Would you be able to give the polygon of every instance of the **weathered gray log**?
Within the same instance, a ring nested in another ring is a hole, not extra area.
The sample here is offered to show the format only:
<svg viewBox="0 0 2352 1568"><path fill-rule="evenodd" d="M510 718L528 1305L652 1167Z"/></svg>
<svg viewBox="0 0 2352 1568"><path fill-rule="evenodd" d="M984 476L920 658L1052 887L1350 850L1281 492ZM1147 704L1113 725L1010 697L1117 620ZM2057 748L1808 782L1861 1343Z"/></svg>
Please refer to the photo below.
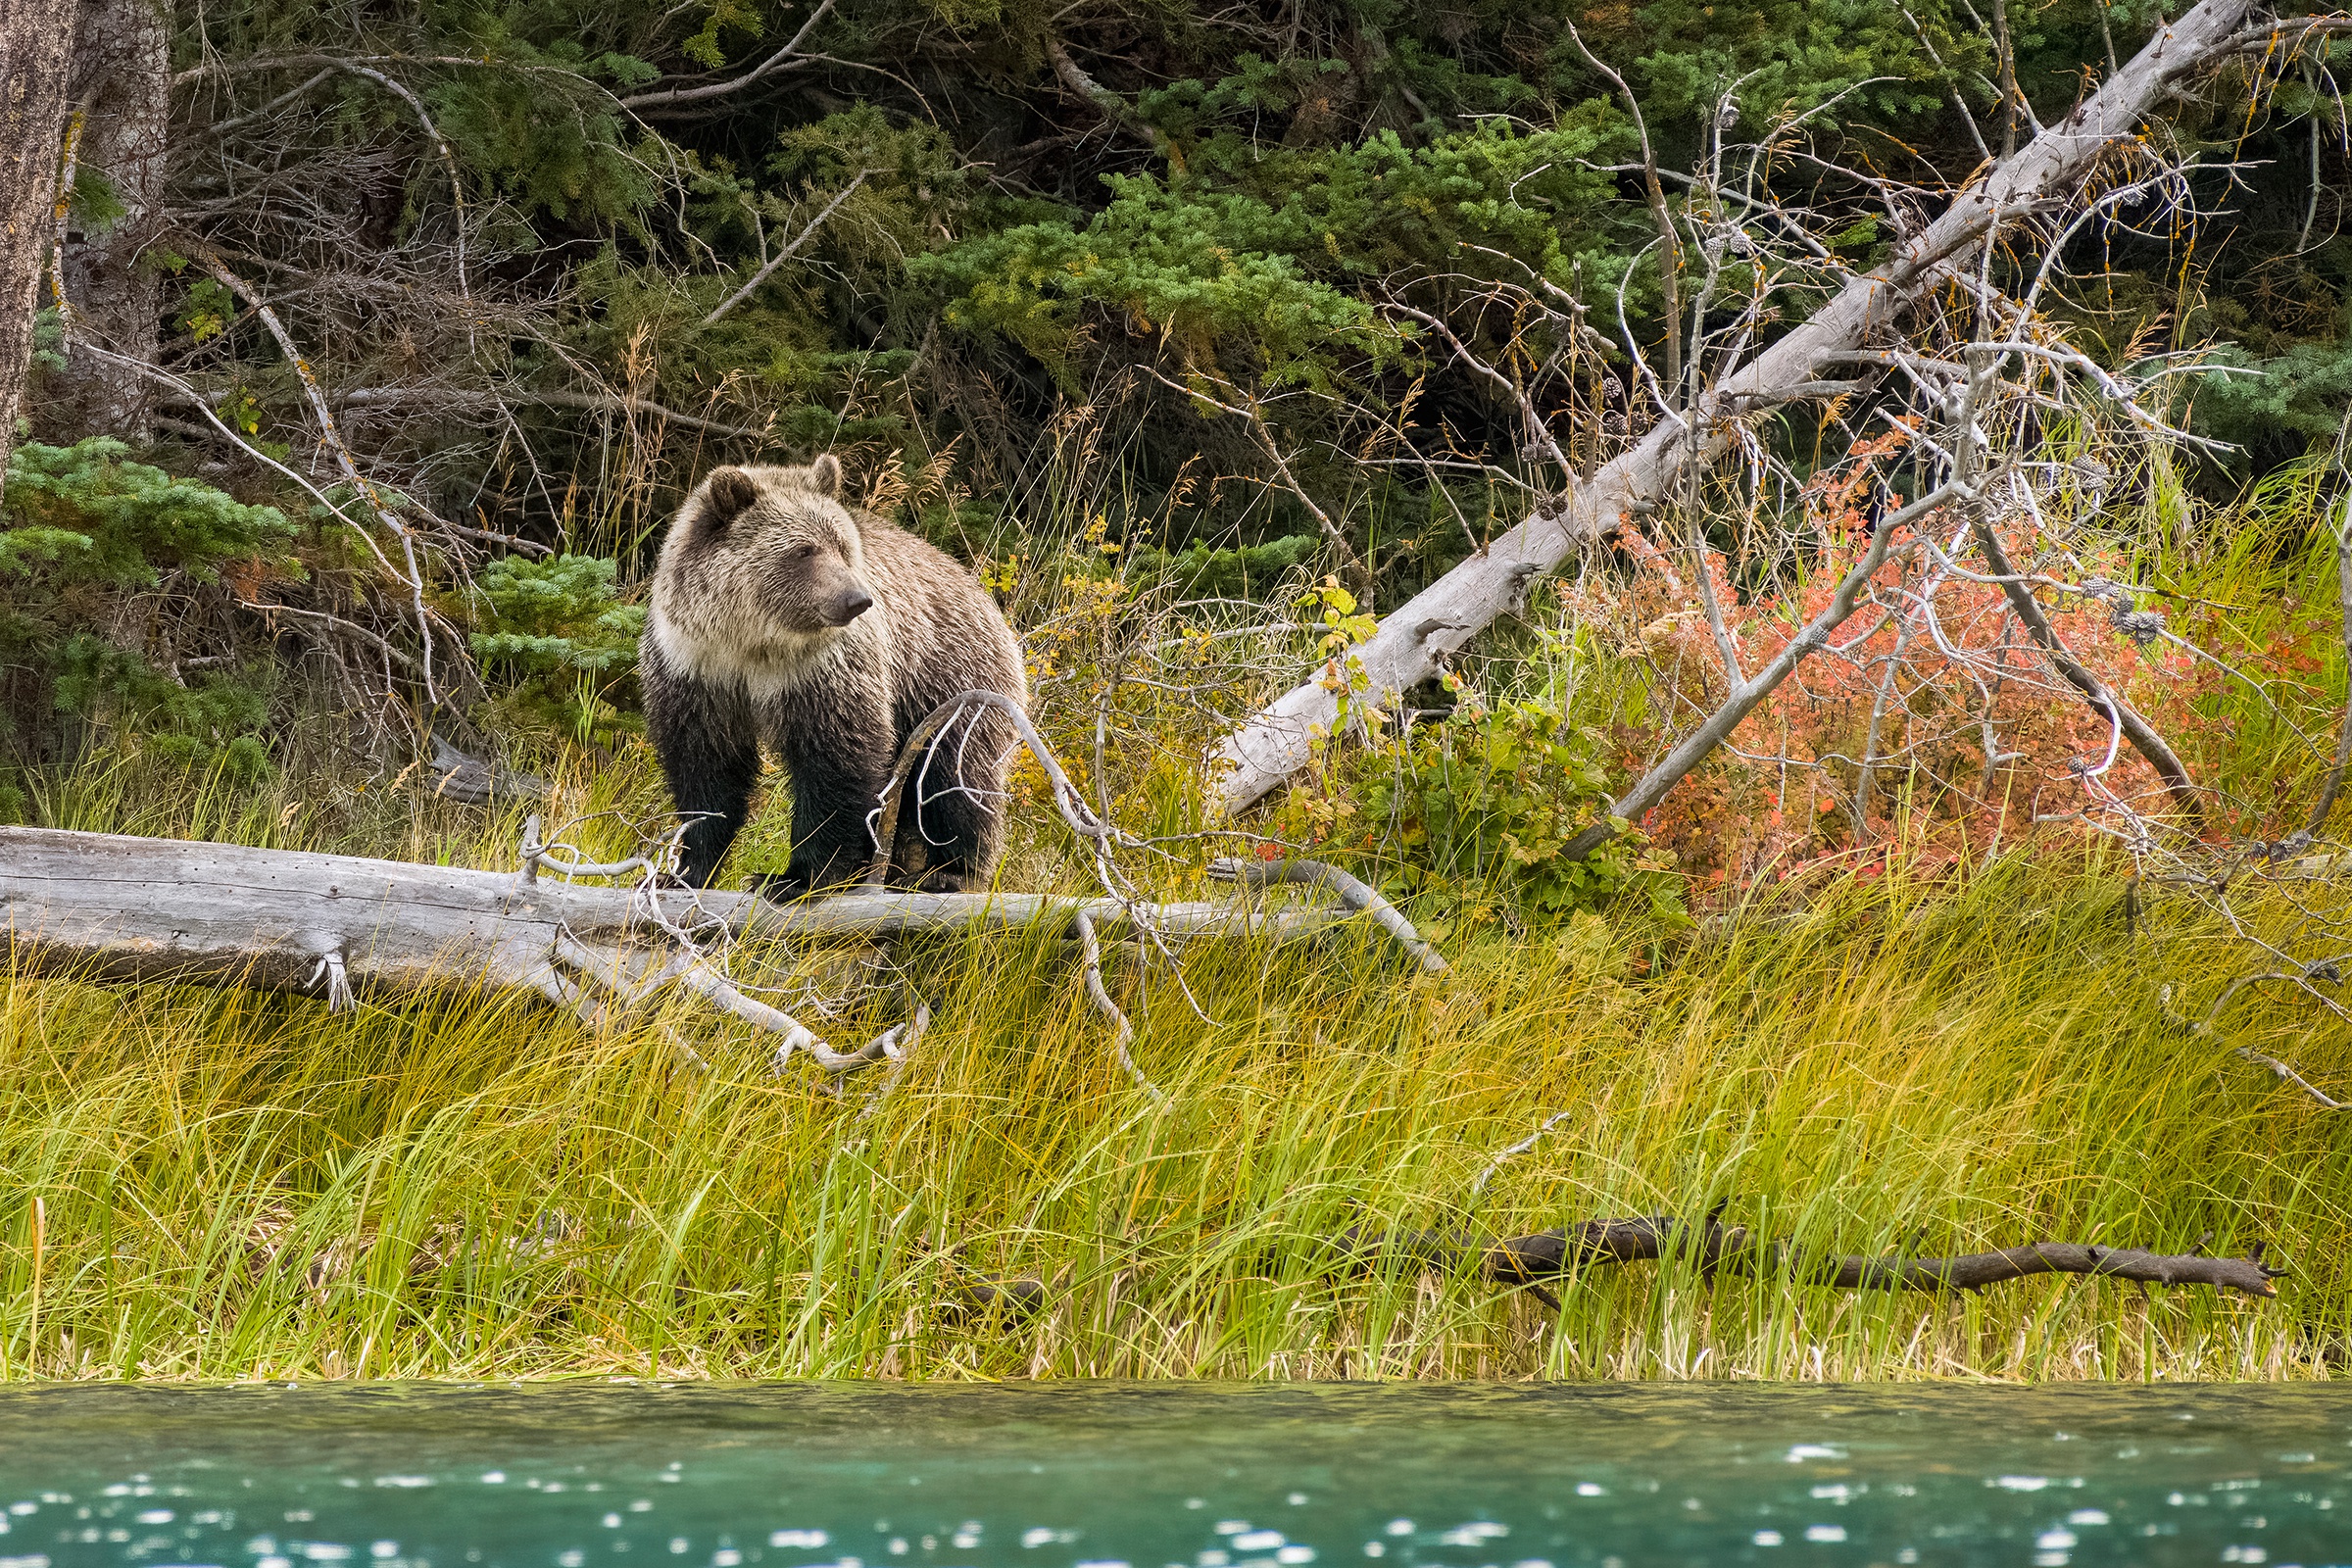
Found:
<svg viewBox="0 0 2352 1568"><path fill-rule="evenodd" d="M1301 906L1262 912L1240 903L1123 904L1114 900L1029 894L924 894L862 890L782 906L747 893L665 891L568 883L545 868L534 876L289 851L18 827L0 827L0 925L22 968L117 981L190 981L336 998L342 993L392 996L473 985L548 990L549 963L563 940L612 947L637 938L659 945L663 928L719 920L733 937L864 938L1031 929L1065 932L1080 911L1100 930L1133 930L1139 914L1166 939L1246 936L1282 942L1364 918L1350 910Z"/></svg>
<svg viewBox="0 0 2352 1568"><path fill-rule="evenodd" d="M2076 109L1996 167L1876 270L1854 277L1806 320L1725 376L1693 409L1660 421L1638 445L1572 487L1540 503L1527 520L1494 540L1383 619L1367 642L1351 651L1370 682L1368 702L1378 707L1438 672L1442 662L1522 602L1528 584L1615 528L1624 513L1663 498L1687 466L1718 457L1730 442L1732 413L1820 379L1819 370L1872 342L1919 298L1946 281L1954 259L2008 223L2072 200L2113 147L2134 141L2142 119L2182 77L2235 52L2248 0L2202 0L2176 22L2160 25L2154 38ZM1315 739L1334 730L1344 677L1328 666L1257 713L1228 737L1219 754L1228 766L1215 798L1224 810L1240 811L1272 791L1309 759Z"/></svg>

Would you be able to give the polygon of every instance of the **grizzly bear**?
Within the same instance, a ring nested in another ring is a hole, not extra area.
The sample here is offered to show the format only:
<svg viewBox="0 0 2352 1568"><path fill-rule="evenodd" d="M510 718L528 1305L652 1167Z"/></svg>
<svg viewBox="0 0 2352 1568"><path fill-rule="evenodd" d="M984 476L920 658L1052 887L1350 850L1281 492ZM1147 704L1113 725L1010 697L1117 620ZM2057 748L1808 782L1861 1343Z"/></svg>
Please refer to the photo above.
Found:
<svg viewBox="0 0 2352 1568"><path fill-rule="evenodd" d="M808 467L725 466L710 472L678 511L657 564L640 662L648 729L686 827L678 875L704 888L745 821L764 740L791 775L791 858L784 875L761 880L767 896L787 899L856 881L875 851L869 818L908 733L949 698L977 688L1026 704L1023 655L1004 618L973 574L946 554L878 516L842 504L842 466L828 454ZM986 885L1002 844L1005 768L1015 737L1011 724L992 708L943 732L910 773L893 849L893 870L929 892Z"/></svg>

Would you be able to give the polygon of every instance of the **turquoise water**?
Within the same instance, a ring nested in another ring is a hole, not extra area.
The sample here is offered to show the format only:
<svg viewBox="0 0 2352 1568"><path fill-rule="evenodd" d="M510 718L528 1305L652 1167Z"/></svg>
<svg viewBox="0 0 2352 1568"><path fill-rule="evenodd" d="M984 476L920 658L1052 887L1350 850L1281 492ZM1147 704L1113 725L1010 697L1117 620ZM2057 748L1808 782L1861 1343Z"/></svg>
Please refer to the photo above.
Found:
<svg viewBox="0 0 2352 1568"><path fill-rule="evenodd" d="M2002 1564L2352 1563L2352 1399L2333 1388L1543 1388L1075 1386L998 1389L707 1385L701 1387L59 1389L0 1391L0 1568L209 1564L246 1568L454 1568L461 1564L563 1568L1054 1568L1121 1564L1134 1568L1520 1568L1668 1563Z"/></svg>

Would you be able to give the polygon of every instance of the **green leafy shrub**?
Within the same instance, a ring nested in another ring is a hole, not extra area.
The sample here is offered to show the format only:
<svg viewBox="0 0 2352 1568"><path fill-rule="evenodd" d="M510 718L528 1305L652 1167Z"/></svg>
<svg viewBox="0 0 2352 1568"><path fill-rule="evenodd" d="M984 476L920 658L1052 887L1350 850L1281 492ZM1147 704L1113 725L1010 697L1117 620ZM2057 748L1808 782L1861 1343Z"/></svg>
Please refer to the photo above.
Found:
<svg viewBox="0 0 2352 1568"><path fill-rule="evenodd" d="M490 673L504 675L512 684L504 702L513 711L552 726L570 739L589 744L600 733L631 729L638 640L644 626L645 610L618 601L613 561L565 553L537 562L512 557L490 564L477 582L487 626L470 637L471 648Z"/></svg>
<svg viewBox="0 0 2352 1568"><path fill-rule="evenodd" d="M1136 551L1130 559L1130 571L1144 579L1162 578L1187 597L1250 598L1262 596L1278 586L1284 577L1312 559L1322 542L1314 535L1293 535L1236 548L1215 548L1200 542L1174 553L1149 548Z"/></svg>
<svg viewBox="0 0 2352 1568"><path fill-rule="evenodd" d="M122 627L139 623L122 612L130 595L153 589L194 590L217 584L231 565L257 576L302 572L288 549L296 529L276 508L242 504L219 489L124 459L122 442L93 437L62 448L26 441L9 455L0 542L0 734L32 751L51 749L60 717L122 725L143 735L147 751L192 764L220 764L244 777L266 771L269 756L260 734L268 716L269 672L213 669L192 678L158 663Z"/></svg>
<svg viewBox="0 0 2352 1568"><path fill-rule="evenodd" d="M1370 858L1395 893L1441 895L1475 919L1499 900L1524 923L1551 923L1630 894L1647 899L1652 912L1674 924L1684 921L1679 878L1671 874L1671 857L1651 854L1639 833L1625 833L1581 858L1570 858L1568 847L1585 829L1607 819L1611 801L1600 736L1571 722L1556 704L1542 697L1485 706L1468 698L1446 718L1388 733L1371 746L1350 748L1313 782L1294 789L1278 817L1283 835Z"/></svg>

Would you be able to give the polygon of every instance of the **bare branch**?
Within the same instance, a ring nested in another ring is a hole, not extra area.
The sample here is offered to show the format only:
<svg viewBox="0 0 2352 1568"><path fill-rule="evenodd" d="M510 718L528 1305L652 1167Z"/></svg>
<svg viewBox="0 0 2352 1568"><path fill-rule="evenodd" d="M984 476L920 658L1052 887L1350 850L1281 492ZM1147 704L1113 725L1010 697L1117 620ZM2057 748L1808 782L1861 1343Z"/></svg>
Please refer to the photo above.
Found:
<svg viewBox="0 0 2352 1568"><path fill-rule="evenodd" d="M191 238L187 242L189 254L222 285L247 303L274 337L283 356L296 374L318 426L321 441L365 503L400 543L407 565L405 584L410 590L420 636L422 663L420 672L429 702L438 707L441 699L434 682L432 653L435 626L424 602L424 573L416 552L414 533L389 508L373 486L361 472L349 446L343 441L330 407L312 368L280 319L256 289L228 268L211 247Z"/></svg>
<svg viewBox="0 0 2352 1568"><path fill-rule="evenodd" d="M1171 149L1164 135L1142 118L1122 96L1103 86L1079 67L1059 38L1049 34L1046 44L1049 59L1061 82L1075 94L1092 105L1110 122L1133 130L1148 141L1156 153L1165 158L1171 157Z"/></svg>
<svg viewBox="0 0 2352 1568"><path fill-rule="evenodd" d="M799 252L832 215L859 189L873 172L861 170L791 241L782 247L760 268L751 278L710 312L700 323L705 328L713 325L749 297L787 261Z"/></svg>
<svg viewBox="0 0 2352 1568"><path fill-rule="evenodd" d="M802 51L811 34L832 11L836 0L823 0L784 46L748 73L714 83L653 89L620 97L616 100L623 109L657 114L690 105L699 105L745 90L779 73L799 69L808 61Z"/></svg>
<svg viewBox="0 0 2352 1568"><path fill-rule="evenodd" d="M1484 1245L1427 1232L1345 1233L1339 1240L1342 1259L1359 1271L1394 1255L1415 1266L1474 1273L1492 1283L1512 1287L1571 1277L1591 1266L1681 1258L1708 1274L1785 1275L1796 1283L1838 1289L1974 1292L1998 1283L2045 1274L2070 1274L2158 1285L2202 1285L2267 1299L2278 1295L2272 1281L2286 1272L2262 1263L2260 1246L2246 1258L2226 1258L2051 1242L1948 1257L1811 1256L1785 1240L1764 1241L1712 1215L1697 1223L1665 1216L1596 1220Z"/></svg>
<svg viewBox="0 0 2352 1568"><path fill-rule="evenodd" d="M1581 858L1619 836L1659 802L1737 729L1740 723L1807 658L1826 644L1829 635L1851 615L1861 592L1885 563L1894 532L1951 502L1968 496L1960 486L1948 483L1880 522L1862 559L1842 577L1829 604L1754 676L1734 686L1727 700L1612 805L1607 816L1579 833L1562 852L1567 858Z"/></svg>
<svg viewBox="0 0 2352 1568"><path fill-rule="evenodd" d="M1211 878L1256 887L1277 884L1312 886L1333 894L1345 907L1368 914L1414 957L1425 972L1439 974L1449 972L1445 960L1400 912L1374 888L1338 867L1318 860L1289 859L1270 862L1241 858L1222 858L1210 860L1206 871Z"/></svg>
<svg viewBox="0 0 2352 1568"><path fill-rule="evenodd" d="M1681 387L1681 272L1683 265L1683 244L1664 196L1655 154L1638 99L1622 75L1592 52L1573 24L1563 12L1559 20L1582 59L1613 83L1633 122L1642 149L1645 198L1660 240L1661 252L1658 269L1662 298L1662 314L1668 324L1665 340L1666 368L1663 383L1679 398Z"/></svg>
<svg viewBox="0 0 2352 1568"><path fill-rule="evenodd" d="M374 82L401 99L415 115L437 153L448 175L456 218L453 227L454 269L462 304L466 316L469 343L473 332L473 305L467 276L465 244L466 202L463 181L455 155L420 99L415 92L392 76L355 62L336 62L336 68L348 74Z"/></svg>
<svg viewBox="0 0 2352 1568"><path fill-rule="evenodd" d="M1368 605L1375 586L1371 570L1355 551L1338 522L1309 495L1298 479L1265 421L1257 401L1227 382L1219 382L1239 403L1225 403L1202 389L1213 378L1196 370L1191 381L1183 384L1149 366L1146 371L1161 384L1222 413L1246 419L1283 483L1314 518L1327 544L1331 546L1352 592Z"/></svg>
<svg viewBox="0 0 2352 1568"><path fill-rule="evenodd" d="M2352 1102L2339 1101L2323 1092L2283 1061L2249 1048L2238 1048L2236 1054L2242 1058L2268 1068L2280 1079L2301 1089L2312 1099L2326 1108L2332 1110L2352 1110Z"/></svg>
<svg viewBox="0 0 2352 1568"><path fill-rule="evenodd" d="M332 395L339 407L365 409L394 408L423 402L439 409L461 406L492 407L508 402L593 412L642 416L715 435L764 440L773 435L772 425L749 426L689 414L645 398L614 392L586 392L525 389L454 393L438 387L376 387L348 389Z"/></svg>
<svg viewBox="0 0 2352 1568"><path fill-rule="evenodd" d="M1135 1033L1131 1021L1109 997L1102 983L1100 946L1092 919L1082 910L1073 917L1073 929L1080 948L1084 989L1093 1006L1110 1020L1114 1029L1113 1049L1118 1064L1154 1104L1166 1106L1169 1098L1145 1075L1130 1054Z"/></svg>
<svg viewBox="0 0 2352 1568"><path fill-rule="evenodd" d="M1997 533L1980 509L1970 523L1979 547L2015 613L2063 677L2082 694L2091 707L2106 716L2164 781L2182 809L2194 817L2201 808L2200 793L2178 757L2153 726L2111 690L2068 650L2028 586L2014 571Z"/></svg>

